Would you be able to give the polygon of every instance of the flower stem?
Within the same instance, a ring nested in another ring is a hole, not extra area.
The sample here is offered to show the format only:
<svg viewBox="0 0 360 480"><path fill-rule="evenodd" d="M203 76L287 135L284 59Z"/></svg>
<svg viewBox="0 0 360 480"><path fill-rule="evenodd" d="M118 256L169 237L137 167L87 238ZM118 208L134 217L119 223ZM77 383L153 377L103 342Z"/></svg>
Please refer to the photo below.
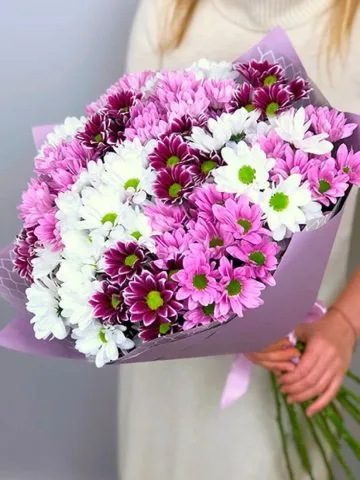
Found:
<svg viewBox="0 0 360 480"><path fill-rule="evenodd" d="M271 383L274 395L276 407L277 417L276 417L279 430L281 438L282 446L285 458L286 464L287 469L290 480L296 480L293 472L289 454L287 440L287 436L284 427L282 412L281 403L281 395L277 384L275 375L272 373L270 373Z"/></svg>
<svg viewBox="0 0 360 480"><path fill-rule="evenodd" d="M309 418L306 413L307 405L304 403L302 403L301 406L302 409L310 430L318 447L320 451L325 465L328 473L328 480L336 480L333 471L326 453L322 443L322 441L318 433L314 422L313 419Z"/></svg>
<svg viewBox="0 0 360 480"><path fill-rule="evenodd" d="M344 422L339 419L332 406L330 405L324 409L324 413L329 419L335 427L341 439L343 439L354 453L358 460L360 460L360 444L350 433L345 426Z"/></svg>
<svg viewBox="0 0 360 480"><path fill-rule="evenodd" d="M349 370L347 373L347 376L351 379L356 383L360 384L360 377L357 376L353 371Z"/></svg>
<svg viewBox="0 0 360 480"><path fill-rule="evenodd" d="M342 386L340 390L338 395L342 396L349 397L355 401L355 402L360 404L360 396L358 395L350 389L344 386Z"/></svg>
<svg viewBox="0 0 360 480"><path fill-rule="evenodd" d="M314 420L318 426L319 429L327 440L332 449L333 452L343 469L346 474L346 477L350 480L356 480L356 478L352 471L346 462L342 454L337 438L336 438L328 425L326 416L323 411L313 416Z"/></svg>
<svg viewBox="0 0 360 480"><path fill-rule="evenodd" d="M311 463L301 429L298 419L296 410L295 406L290 404L285 400L286 405L290 422L292 426L293 436L297 449L299 455L301 459L303 467L308 474L311 480L314 480Z"/></svg>
<svg viewBox="0 0 360 480"><path fill-rule="evenodd" d="M348 414L352 416L354 420L358 423L360 423L360 411L358 407L352 403L350 399L346 396L342 395L338 395L336 399L347 412Z"/></svg>

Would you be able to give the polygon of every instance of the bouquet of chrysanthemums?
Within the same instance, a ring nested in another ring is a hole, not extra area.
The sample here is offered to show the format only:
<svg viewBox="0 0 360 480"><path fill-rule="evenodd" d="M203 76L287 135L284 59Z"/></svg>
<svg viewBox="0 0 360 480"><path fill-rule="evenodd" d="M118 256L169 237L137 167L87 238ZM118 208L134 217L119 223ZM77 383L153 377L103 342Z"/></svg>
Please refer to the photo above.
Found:
<svg viewBox="0 0 360 480"><path fill-rule="evenodd" d="M19 209L23 227L10 254L15 269L9 282L4 272L8 256L3 256L2 288L21 303L21 286L26 285L26 315L8 333L24 350L35 351L37 338L40 350L65 356L84 355L99 367L118 361L136 361L253 351L289 333L306 315L314 301L336 231L344 202L352 185L360 185L360 156L357 120L328 106L313 87L292 50L282 44L287 56L280 57L276 47L263 53L269 38L235 63L214 63L203 60L182 71L145 72L123 76L99 100L87 107L87 117L67 119L46 136L35 158L35 174L23 195Z"/></svg>

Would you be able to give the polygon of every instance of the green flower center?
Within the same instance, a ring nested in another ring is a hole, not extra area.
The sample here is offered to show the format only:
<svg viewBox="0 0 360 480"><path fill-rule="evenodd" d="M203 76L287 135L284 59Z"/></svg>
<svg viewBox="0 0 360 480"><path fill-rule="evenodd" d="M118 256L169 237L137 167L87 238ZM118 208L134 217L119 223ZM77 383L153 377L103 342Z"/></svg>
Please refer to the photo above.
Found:
<svg viewBox="0 0 360 480"><path fill-rule="evenodd" d="M176 165L180 162L180 158L177 156L173 155L168 158L166 164L168 167L172 167Z"/></svg>
<svg viewBox="0 0 360 480"><path fill-rule="evenodd" d="M116 310L120 306L121 302L121 298L120 295L114 294L113 294L111 298L111 304L112 308Z"/></svg>
<svg viewBox="0 0 360 480"><path fill-rule="evenodd" d="M98 336L101 342L105 344L108 343L107 338L106 340L105 329L101 329L98 334Z"/></svg>
<svg viewBox="0 0 360 480"><path fill-rule="evenodd" d="M142 236L142 234L138 231L133 231L135 232L131 233L131 236L137 240L139 240Z"/></svg>
<svg viewBox="0 0 360 480"><path fill-rule="evenodd" d="M347 166L343 168L343 172L347 174L351 172L349 171L351 171L349 166Z"/></svg>
<svg viewBox="0 0 360 480"><path fill-rule="evenodd" d="M205 274L198 274L193 277L193 281L192 282L194 287L199 290L204 290L208 286L208 282L207 278Z"/></svg>
<svg viewBox="0 0 360 480"><path fill-rule="evenodd" d="M238 172L238 177L241 183L246 184L244 185L249 185L253 183L256 177L256 170L247 164L246 166L241 167Z"/></svg>
<svg viewBox="0 0 360 480"><path fill-rule="evenodd" d="M114 225L117 219L118 215L116 213L112 212L103 216L102 221L101 219L102 224L104 224L108 222L112 223L112 225Z"/></svg>
<svg viewBox="0 0 360 480"><path fill-rule="evenodd" d="M237 280L231 280L231 281L226 288L227 291L229 296L235 296L240 294L242 290L242 284Z"/></svg>
<svg viewBox="0 0 360 480"><path fill-rule="evenodd" d="M267 75L269 76L265 77L264 82L263 81L264 86L270 86L277 82L277 77L273 75Z"/></svg>
<svg viewBox="0 0 360 480"><path fill-rule="evenodd" d="M210 173L210 171L216 168L217 164L215 161L211 160L206 160L201 166L201 171L206 175Z"/></svg>
<svg viewBox="0 0 360 480"><path fill-rule="evenodd" d="M125 258L124 263L127 267L133 268L135 264L139 259L137 255L133 254L129 255Z"/></svg>
<svg viewBox="0 0 360 480"><path fill-rule="evenodd" d="M179 183L175 183L170 186L168 191L169 195L171 198L175 198L178 197L182 189L182 187Z"/></svg>
<svg viewBox="0 0 360 480"><path fill-rule="evenodd" d="M280 212L285 211L289 204L289 197L285 194L282 192L278 192L273 195L272 195L270 199L269 204L276 212Z"/></svg>
<svg viewBox="0 0 360 480"><path fill-rule="evenodd" d="M126 183L124 184L124 188L127 189L132 188L136 191L140 183L140 179L136 178L130 178L132 179L128 179Z"/></svg>
<svg viewBox="0 0 360 480"><path fill-rule="evenodd" d="M247 234L250 230L252 226L251 222L250 222L247 220L243 219L239 219L237 222L237 224L241 226L243 228L244 232L244 234Z"/></svg>
<svg viewBox="0 0 360 480"><path fill-rule="evenodd" d="M162 335L164 335L168 333L171 328L171 327L170 323L164 323L160 325L159 329L159 333Z"/></svg>
<svg viewBox="0 0 360 480"><path fill-rule="evenodd" d="M235 134L231 136L230 140L238 143L239 142L245 139L246 135L244 132L240 132L242 133Z"/></svg>
<svg viewBox="0 0 360 480"><path fill-rule="evenodd" d="M255 106L251 104L247 104L245 107L245 109L249 112L250 112L255 110Z"/></svg>
<svg viewBox="0 0 360 480"><path fill-rule="evenodd" d="M175 275L178 271L179 273L179 269L172 269L168 271L168 276L170 280L174 274Z"/></svg>
<svg viewBox="0 0 360 480"><path fill-rule="evenodd" d="M151 309L149 310L155 311L162 307L164 304L164 302L159 291L150 291L147 295L146 300L147 306Z"/></svg>
<svg viewBox="0 0 360 480"><path fill-rule="evenodd" d="M103 140L103 137L101 133L99 133L95 135L94 139L96 143L100 143L103 142L104 138Z"/></svg>
<svg viewBox="0 0 360 480"><path fill-rule="evenodd" d="M208 305L202 307L203 313L208 316L209 316L213 315L215 308L215 303L211 304Z"/></svg>
<svg viewBox="0 0 360 480"><path fill-rule="evenodd" d="M271 102L266 108L266 114L269 116L273 116L279 110L280 106L279 104L275 102Z"/></svg>
<svg viewBox="0 0 360 480"><path fill-rule="evenodd" d="M328 182L324 180L320 180L319 183L319 192L322 194L326 193L327 191L331 189L331 184Z"/></svg>
<svg viewBox="0 0 360 480"><path fill-rule="evenodd" d="M211 239L209 243L210 248L222 247L224 244L223 240L222 239L218 237L215 237Z"/></svg>
<svg viewBox="0 0 360 480"><path fill-rule="evenodd" d="M121 107L121 111L124 113L128 113L130 109L128 108L130 107L126 106L122 108Z"/></svg>
<svg viewBox="0 0 360 480"><path fill-rule="evenodd" d="M263 266L265 263L266 259L265 255L261 252L260 251L256 251L249 254L249 259L255 263L259 266Z"/></svg>

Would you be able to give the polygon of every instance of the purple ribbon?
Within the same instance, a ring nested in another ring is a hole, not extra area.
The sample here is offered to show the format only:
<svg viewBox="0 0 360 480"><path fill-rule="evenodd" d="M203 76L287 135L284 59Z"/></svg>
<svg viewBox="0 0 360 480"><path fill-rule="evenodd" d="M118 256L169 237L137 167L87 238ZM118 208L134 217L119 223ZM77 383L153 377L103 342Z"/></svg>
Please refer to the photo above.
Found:
<svg viewBox="0 0 360 480"><path fill-rule="evenodd" d="M244 395L248 390L251 381L252 363L244 354L237 354L235 357L229 373L226 382L222 395L220 405L222 410L232 405ZM327 311L325 306L321 301L317 301L305 319L303 323L312 323L318 321ZM292 343L296 344L296 338L293 331L289 336L291 339Z"/></svg>

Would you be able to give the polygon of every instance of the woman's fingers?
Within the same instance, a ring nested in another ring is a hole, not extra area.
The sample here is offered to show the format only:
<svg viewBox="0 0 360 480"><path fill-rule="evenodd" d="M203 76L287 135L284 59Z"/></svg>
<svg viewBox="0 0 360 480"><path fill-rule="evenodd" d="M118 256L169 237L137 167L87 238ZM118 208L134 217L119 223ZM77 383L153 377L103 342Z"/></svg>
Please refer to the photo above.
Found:
<svg viewBox="0 0 360 480"><path fill-rule="evenodd" d="M295 357L300 357L300 352L294 347L290 347L283 350L266 352L251 354L255 361L264 361L277 362L288 361Z"/></svg>
<svg viewBox="0 0 360 480"><path fill-rule="evenodd" d="M314 348L307 348L305 352L300 359L296 369L292 372L284 375L281 377L280 382L282 385L289 384L293 384L299 381L303 378L309 375L309 374L318 362L321 355L321 350L320 353L314 344L311 346Z"/></svg>
<svg viewBox="0 0 360 480"><path fill-rule="evenodd" d="M275 351L283 349L290 347L294 346L293 345L287 337L286 337L271 345L267 348L260 352L258 353L263 353Z"/></svg>
<svg viewBox="0 0 360 480"><path fill-rule="evenodd" d="M301 390L290 394L287 399L289 403L297 403L306 401L311 400L325 392L333 380L336 376L336 371L332 370L327 370L318 382L314 383L313 386L305 387Z"/></svg>
<svg viewBox="0 0 360 480"><path fill-rule="evenodd" d="M338 391L341 386L343 379L343 375L339 372L332 381L324 393L316 400L314 402L307 410L307 416L311 416L317 413L326 407L336 396Z"/></svg>
<svg viewBox="0 0 360 480"><path fill-rule="evenodd" d="M263 361L261 362L254 362L256 363L264 368L277 374L278 375L284 372L290 372L294 370L295 369L295 365L290 362L271 362Z"/></svg>

